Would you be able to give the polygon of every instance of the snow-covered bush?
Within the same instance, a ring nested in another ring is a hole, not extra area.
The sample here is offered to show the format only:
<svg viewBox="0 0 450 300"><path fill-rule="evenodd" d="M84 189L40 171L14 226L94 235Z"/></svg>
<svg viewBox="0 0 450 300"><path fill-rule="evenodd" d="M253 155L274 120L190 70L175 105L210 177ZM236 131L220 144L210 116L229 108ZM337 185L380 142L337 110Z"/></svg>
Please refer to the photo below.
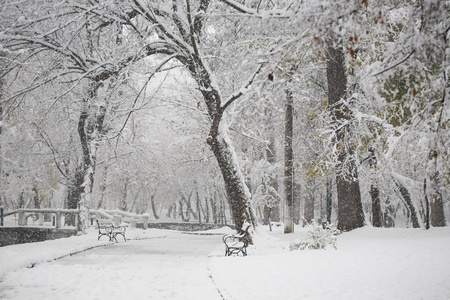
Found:
<svg viewBox="0 0 450 300"><path fill-rule="evenodd" d="M315 249L323 249L325 250L331 247L337 249L336 243L337 241L337 236L341 232L332 226L333 225L328 224L324 227L320 227L316 225L311 225L307 233L307 237L306 241L295 241L291 243L289 247L290 251L296 250Z"/></svg>

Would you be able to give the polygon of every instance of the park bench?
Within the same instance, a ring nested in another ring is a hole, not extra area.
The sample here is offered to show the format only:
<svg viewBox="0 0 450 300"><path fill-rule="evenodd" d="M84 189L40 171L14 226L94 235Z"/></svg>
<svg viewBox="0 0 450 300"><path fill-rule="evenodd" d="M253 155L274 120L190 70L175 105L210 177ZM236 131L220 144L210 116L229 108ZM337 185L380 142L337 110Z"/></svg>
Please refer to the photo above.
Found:
<svg viewBox="0 0 450 300"><path fill-rule="evenodd" d="M248 247L248 241L245 237L248 233L248 231L250 227L250 225L249 224L243 234L228 234L223 236L222 239L225 245L225 256L229 256L242 254L243 256L247 256L247 252L246 248Z"/></svg>
<svg viewBox="0 0 450 300"><path fill-rule="evenodd" d="M109 239L109 241L113 241L118 242L117 239L117 235L121 235L123 238L125 242L126 240L125 234L126 228L125 226L114 226L113 220L109 219L99 219L101 220L97 220L97 224L99 232L98 233L98 239L99 241L102 236L107 236Z"/></svg>

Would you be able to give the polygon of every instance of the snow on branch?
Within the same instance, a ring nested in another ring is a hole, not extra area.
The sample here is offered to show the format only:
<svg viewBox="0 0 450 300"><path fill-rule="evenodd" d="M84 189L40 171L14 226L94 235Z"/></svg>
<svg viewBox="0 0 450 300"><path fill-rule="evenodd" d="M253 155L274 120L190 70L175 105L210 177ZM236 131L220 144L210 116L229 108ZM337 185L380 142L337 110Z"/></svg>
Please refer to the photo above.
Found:
<svg viewBox="0 0 450 300"><path fill-rule="evenodd" d="M234 9L239 12L250 16L261 18L267 18L272 17L285 18L292 17L293 13L287 10L268 10L268 11L250 8L234 0L219 0L222 2L226 4Z"/></svg>
<svg viewBox="0 0 450 300"><path fill-rule="evenodd" d="M226 111L224 110L232 103L243 95L247 93L249 88L252 84L257 75L259 74L264 64L265 63L260 63L259 67L257 69L245 84L243 87L236 92L231 95L225 102L225 103L222 107L222 111Z"/></svg>
<svg viewBox="0 0 450 300"><path fill-rule="evenodd" d="M386 69L383 70L376 73L371 76L377 76L382 74L395 68L408 60L415 52L414 48L409 54L402 59Z"/></svg>

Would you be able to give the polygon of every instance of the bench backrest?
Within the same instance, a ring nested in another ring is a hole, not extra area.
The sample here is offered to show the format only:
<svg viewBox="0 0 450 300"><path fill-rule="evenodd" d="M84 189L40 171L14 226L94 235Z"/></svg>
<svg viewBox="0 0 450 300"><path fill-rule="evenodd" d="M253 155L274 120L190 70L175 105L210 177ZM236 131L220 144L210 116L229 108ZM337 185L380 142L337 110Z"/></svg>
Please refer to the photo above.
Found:
<svg viewBox="0 0 450 300"><path fill-rule="evenodd" d="M109 227L113 226L113 221L110 219L98 219L97 222L99 228L102 228Z"/></svg>

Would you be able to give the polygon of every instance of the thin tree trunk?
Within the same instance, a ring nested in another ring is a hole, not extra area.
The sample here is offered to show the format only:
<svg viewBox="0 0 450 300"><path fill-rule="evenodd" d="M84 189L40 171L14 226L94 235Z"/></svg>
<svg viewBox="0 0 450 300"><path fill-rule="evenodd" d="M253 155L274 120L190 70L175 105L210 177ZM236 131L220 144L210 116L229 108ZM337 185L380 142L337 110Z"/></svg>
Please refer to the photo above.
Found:
<svg viewBox="0 0 450 300"><path fill-rule="evenodd" d="M331 189L332 185L332 180L329 178L328 177L326 184L326 193L327 211L327 223L330 224L331 224L332 205L332 193Z"/></svg>
<svg viewBox="0 0 450 300"><path fill-rule="evenodd" d="M6 201L4 192L5 190L3 184L4 180L3 159L3 152L2 148L3 138L3 108L4 104L3 99L4 90L3 83L3 78L0 78L0 207L5 207L6 209ZM0 52L0 56L4 54Z"/></svg>
<svg viewBox="0 0 450 300"><path fill-rule="evenodd" d="M430 205L429 200L427 194L427 180L425 177L424 182L424 187L425 203L426 207L425 211L426 229L428 230L430 227Z"/></svg>
<svg viewBox="0 0 450 300"><path fill-rule="evenodd" d="M166 216L170 218L171 216L172 218L172 214L174 209L174 204L171 204L168 209L167 214Z"/></svg>
<svg viewBox="0 0 450 300"><path fill-rule="evenodd" d="M440 190L442 185L440 181L441 181L440 173L438 170L438 160L439 152L436 150L431 150L429 156L429 172L428 176L429 182L429 188L428 195L430 199L430 214L431 226L436 227L441 227L446 226L446 220L444 210L443 199L442 194Z"/></svg>
<svg viewBox="0 0 450 300"><path fill-rule="evenodd" d="M42 199L40 198L39 193L36 186L34 184L32 189L33 193L33 198L34 208L38 209L41 208L41 203Z"/></svg>
<svg viewBox="0 0 450 300"><path fill-rule="evenodd" d="M205 219L205 223L209 223L210 221L210 211L209 206L208 197L205 197L205 215L204 213Z"/></svg>
<svg viewBox="0 0 450 300"><path fill-rule="evenodd" d="M362 207L361 196L357 168L354 157L352 146L346 147L345 143L348 132L347 126L343 125L349 120L351 112L343 106L341 101L345 96L347 85L347 79L345 73L345 61L342 47L336 47L329 42L327 53L327 72L328 94L328 102L329 106L332 111L332 117L336 127L336 140L338 152L338 159L336 177L338 204L338 229L345 231L352 230L364 226L365 219Z"/></svg>
<svg viewBox="0 0 450 300"><path fill-rule="evenodd" d="M275 165L276 163L276 149L275 138L271 136L270 141L271 142L267 145L266 152L267 160L271 165ZM276 206L272 207L271 206L270 214L267 218L271 218L271 221L278 222L280 221L280 207L281 203ZM278 193L278 177L271 174L269 174L269 185L272 186ZM270 123L270 126L273 126L273 123ZM266 218L266 216L263 217Z"/></svg>
<svg viewBox="0 0 450 300"><path fill-rule="evenodd" d="M196 207L198 216L198 220L200 224L202 223L201 214L201 206L199 194L197 189L196 191Z"/></svg>
<svg viewBox="0 0 450 300"><path fill-rule="evenodd" d="M97 205L97 209L101 209L103 204L103 202L105 195L107 181L108 169L108 163L106 163L103 172L102 177L102 181L99 187L100 193L100 199Z"/></svg>
<svg viewBox="0 0 450 300"><path fill-rule="evenodd" d="M305 196L304 213L304 221L307 223L303 225L311 224L314 224L314 193L311 189Z"/></svg>
<svg viewBox="0 0 450 300"><path fill-rule="evenodd" d="M121 201L119 205L119 209L123 211L127 211L128 205L127 201L128 195L128 188L129 180L127 177L124 182L124 186L123 188Z"/></svg>
<svg viewBox="0 0 450 300"><path fill-rule="evenodd" d="M381 204L379 188L378 188L376 182L371 184L370 189L370 193L372 200L372 223L373 227L382 227L382 217ZM377 160L375 153L375 149L371 147L369 150L370 153L368 158L370 167L372 170L372 172L376 172ZM376 178L375 180L372 181L376 181Z"/></svg>
<svg viewBox="0 0 450 300"><path fill-rule="evenodd" d="M214 192L213 196L212 196L209 198L210 200L212 216L214 224L218 224L218 212L216 201L217 201L216 192Z"/></svg>
<svg viewBox="0 0 450 300"><path fill-rule="evenodd" d="M155 219L159 219L159 217L157 213L156 208L154 197L155 197L156 193L155 193L150 197L150 201L153 214L155 218ZM170 216L170 211L169 214Z"/></svg>
<svg viewBox="0 0 450 300"><path fill-rule="evenodd" d="M293 97L291 91L286 91L286 101L285 124L285 156L284 179L284 187L285 199L287 207L284 229L284 233L294 233L294 210L293 187L293 151L292 147L293 131Z"/></svg>

